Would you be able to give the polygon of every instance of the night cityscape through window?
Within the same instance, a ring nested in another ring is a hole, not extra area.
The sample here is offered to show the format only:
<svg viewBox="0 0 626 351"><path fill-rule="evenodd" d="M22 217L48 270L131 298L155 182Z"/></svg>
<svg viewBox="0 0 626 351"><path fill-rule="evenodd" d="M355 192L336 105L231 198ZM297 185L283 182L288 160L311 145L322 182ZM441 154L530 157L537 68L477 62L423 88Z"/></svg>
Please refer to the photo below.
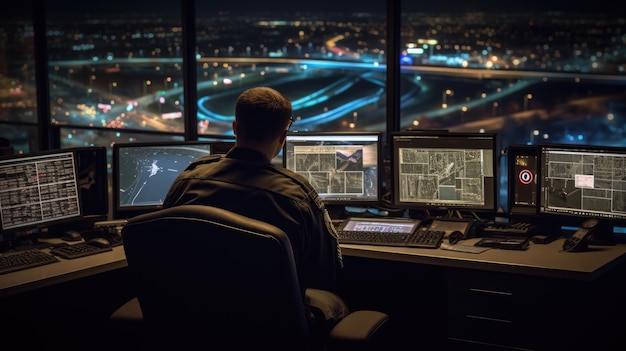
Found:
<svg viewBox="0 0 626 351"><path fill-rule="evenodd" d="M498 132L503 149L512 144L569 143L626 146L624 119L625 112L626 20L611 12L576 7L559 10L509 6L507 11L492 11L488 4L465 11L431 5L428 11L406 3L401 14L400 57L393 58L401 62L400 103L400 129L446 129L451 131ZM387 22L385 1L357 10L322 10L301 4L302 10L273 10L267 3L262 11L237 6L238 0L231 6L247 10L218 10L209 3L197 3L195 30L197 116L198 135L231 135L235 99L244 88L265 84L283 91L294 104L294 131L353 130L387 131ZM50 124L59 127L61 146L107 145L117 142L144 141L157 137L180 138L184 132L184 110L191 105L184 100L183 47L181 12L179 3L154 4L137 11L109 4L106 10L55 6L66 1L46 2L46 28L50 115ZM22 131L36 123L36 73L32 58L32 25L26 16L23 21L2 21L3 47L0 81L0 110L1 136L28 150L31 133Z"/></svg>

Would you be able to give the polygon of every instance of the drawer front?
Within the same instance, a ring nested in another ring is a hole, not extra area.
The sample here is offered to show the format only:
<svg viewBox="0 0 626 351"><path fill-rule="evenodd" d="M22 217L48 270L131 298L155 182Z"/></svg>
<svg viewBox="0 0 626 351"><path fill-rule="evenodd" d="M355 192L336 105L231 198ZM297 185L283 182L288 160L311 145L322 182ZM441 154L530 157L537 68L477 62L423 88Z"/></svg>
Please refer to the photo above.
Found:
<svg viewBox="0 0 626 351"><path fill-rule="evenodd" d="M448 326L448 338L464 340L482 344L489 344L498 345L502 347L515 347L530 348L533 344L526 332L523 332L524 328L512 320L489 318L473 315L465 315L450 318Z"/></svg>
<svg viewBox="0 0 626 351"><path fill-rule="evenodd" d="M519 282L506 274L460 270L449 270L448 275L448 339L458 343L474 343L499 348L512 348L531 349L534 343L531 336L521 331L528 330L528 324L525 315L529 313L529 307L525 302L525 295L519 287Z"/></svg>
<svg viewBox="0 0 626 351"><path fill-rule="evenodd" d="M449 337L446 342L445 349L447 351L534 351L538 349L515 346L506 345L491 343L481 342L473 340L462 339L451 337Z"/></svg>

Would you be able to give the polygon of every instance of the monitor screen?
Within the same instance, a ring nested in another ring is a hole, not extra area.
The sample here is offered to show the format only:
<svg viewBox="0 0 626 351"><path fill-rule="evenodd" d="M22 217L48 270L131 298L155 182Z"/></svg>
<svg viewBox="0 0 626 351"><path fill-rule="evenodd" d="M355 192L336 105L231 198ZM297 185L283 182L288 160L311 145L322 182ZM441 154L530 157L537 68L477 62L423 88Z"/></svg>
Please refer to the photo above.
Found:
<svg viewBox="0 0 626 351"><path fill-rule="evenodd" d="M440 131L406 131L392 133L391 157L393 192L393 205L400 208L430 210L467 210L495 214L497 203L497 148L496 133L463 133Z"/></svg>
<svg viewBox="0 0 626 351"><path fill-rule="evenodd" d="M583 145L540 145L541 182L539 204L539 211L542 216L558 215L560 225L566 225L570 224L576 226L588 218L595 218L607 224L623 226L626 222L626 148L606 147Z"/></svg>
<svg viewBox="0 0 626 351"><path fill-rule="evenodd" d="M538 196L539 192L539 148L535 145L512 145L507 148L506 152L508 173L507 177L508 189L508 209L510 218L522 220L524 218L537 216L539 200Z"/></svg>
<svg viewBox="0 0 626 351"><path fill-rule="evenodd" d="M97 221L106 220L108 215L108 186L107 155L105 147L78 147L15 155L0 159L0 246L6 248L8 241L14 242L23 237L33 235L56 235L70 227L76 229L87 228Z"/></svg>
<svg viewBox="0 0 626 351"><path fill-rule="evenodd" d="M343 205L374 206L378 205L380 199L382 159L382 133L378 132L295 132L287 134L283 150L283 166L304 176L318 192L322 201L327 205Z"/></svg>
<svg viewBox="0 0 626 351"><path fill-rule="evenodd" d="M68 150L56 150L52 151L23 154L0 159L0 245L3 249L7 248L9 242L18 241L19 237L27 236L46 230L52 225L80 219L82 215L81 208L80 178L77 167L77 157L74 151Z"/></svg>
<svg viewBox="0 0 626 351"><path fill-rule="evenodd" d="M43 154L31 154L20 157L0 160L0 217L3 231L10 230L31 228L70 218L75 218L81 216L78 186L78 176L75 155L70 151L56 151Z"/></svg>
<svg viewBox="0 0 626 351"><path fill-rule="evenodd" d="M120 143L113 144L112 184L113 202L113 219L126 219L136 215L153 211L161 208L164 199L171 185L177 177L190 163L198 158L211 154L212 143L208 141L186 141L182 142Z"/></svg>

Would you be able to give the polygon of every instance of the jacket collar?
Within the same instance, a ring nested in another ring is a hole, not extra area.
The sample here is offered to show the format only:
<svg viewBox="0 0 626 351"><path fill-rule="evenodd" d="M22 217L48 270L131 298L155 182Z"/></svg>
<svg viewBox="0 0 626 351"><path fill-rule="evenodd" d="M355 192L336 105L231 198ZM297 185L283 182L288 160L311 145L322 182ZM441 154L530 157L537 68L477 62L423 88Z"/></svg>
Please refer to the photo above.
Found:
<svg viewBox="0 0 626 351"><path fill-rule="evenodd" d="M236 159L267 164L271 163L264 154L256 150L248 148L240 147L234 147L227 153L226 157Z"/></svg>

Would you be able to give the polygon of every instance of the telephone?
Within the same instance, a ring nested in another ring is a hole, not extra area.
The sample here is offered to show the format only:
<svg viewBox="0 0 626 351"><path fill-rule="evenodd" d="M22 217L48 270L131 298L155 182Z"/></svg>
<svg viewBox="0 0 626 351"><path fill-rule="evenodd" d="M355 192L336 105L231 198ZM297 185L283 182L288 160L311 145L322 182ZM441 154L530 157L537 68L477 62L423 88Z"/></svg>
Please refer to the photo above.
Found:
<svg viewBox="0 0 626 351"><path fill-rule="evenodd" d="M580 226L577 231L570 236L566 240L563 244L563 250L570 252L577 252L586 250L588 246L588 241L590 236L592 235L598 224L598 219L586 219Z"/></svg>

